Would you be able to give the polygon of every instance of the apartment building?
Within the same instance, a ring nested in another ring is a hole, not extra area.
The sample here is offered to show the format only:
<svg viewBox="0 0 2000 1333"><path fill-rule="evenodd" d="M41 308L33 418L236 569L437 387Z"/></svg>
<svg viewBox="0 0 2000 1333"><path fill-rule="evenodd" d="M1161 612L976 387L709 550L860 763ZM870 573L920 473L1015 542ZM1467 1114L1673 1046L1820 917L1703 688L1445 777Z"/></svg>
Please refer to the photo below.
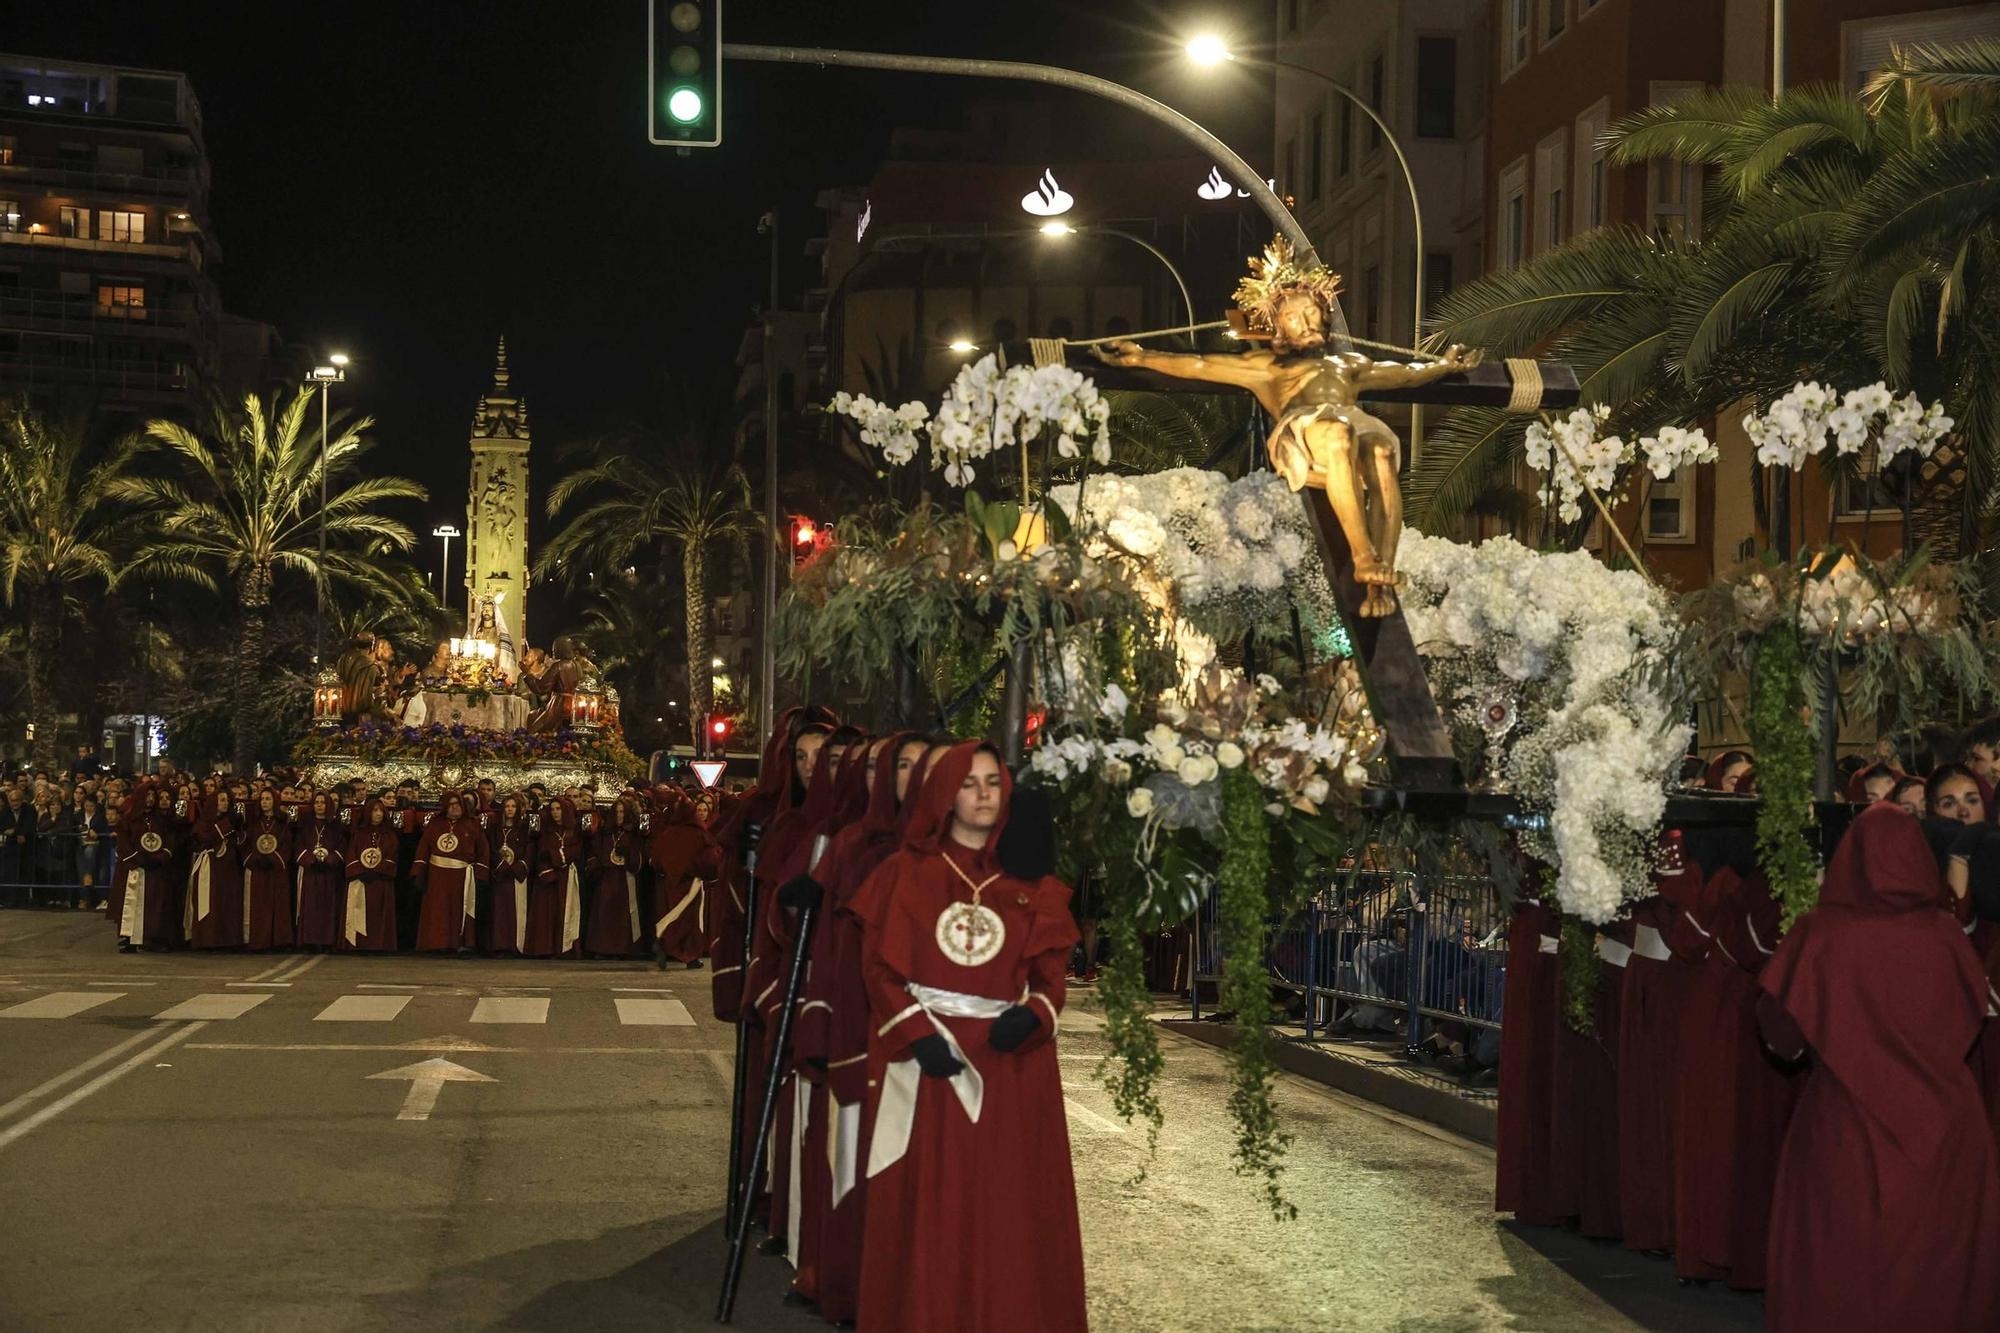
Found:
<svg viewBox="0 0 2000 1333"><path fill-rule="evenodd" d="M210 271L220 255L208 227L209 174L199 106L186 77L178 73L0 54L0 393L17 393L46 408L148 413L178 405L219 370L219 298Z"/></svg>

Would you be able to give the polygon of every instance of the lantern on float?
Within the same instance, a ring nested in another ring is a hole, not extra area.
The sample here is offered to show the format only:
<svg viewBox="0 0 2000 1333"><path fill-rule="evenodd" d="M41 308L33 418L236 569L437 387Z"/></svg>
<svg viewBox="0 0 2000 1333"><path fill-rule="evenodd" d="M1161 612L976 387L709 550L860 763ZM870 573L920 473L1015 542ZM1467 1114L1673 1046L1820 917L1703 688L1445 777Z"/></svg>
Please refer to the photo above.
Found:
<svg viewBox="0 0 2000 1333"><path fill-rule="evenodd" d="M601 681L594 675L585 675L571 695L571 725L578 735L587 738L595 737L599 733L604 707L604 691Z"/></svg>
<svg viewBox="0 0 2000 1333"><path fill-rule="evenodd" d="M343 702L343 692L338 674L332 667L325 667L317 674L313 698L312 722L315 729L324 732L334 731L340 726Z"/></svg>
<svg viewBox="0 0 2000 1333"><path fill-rule="evenodd" d="M607 684L604 690L604 700L601 723L608 728L622 728L621 713L621 703L619 691L614 686Z"/></svg>

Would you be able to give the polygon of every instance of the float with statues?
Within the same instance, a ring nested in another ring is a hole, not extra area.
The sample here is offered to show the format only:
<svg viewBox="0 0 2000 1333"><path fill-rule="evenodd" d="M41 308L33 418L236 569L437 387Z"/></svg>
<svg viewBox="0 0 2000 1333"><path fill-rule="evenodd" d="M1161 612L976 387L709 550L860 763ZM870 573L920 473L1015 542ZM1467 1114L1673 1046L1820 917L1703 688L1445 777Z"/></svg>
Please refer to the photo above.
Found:
<svg viewBox="0 0 2000 1333"><path fill-rule="evenodd" d="M558 636L546 653L524 647L529 430L525 403L511 388L504 338L498 348L493 386L480 398L472 426L465 583L468 610L463 634L440 642L429 662L396 682L388 641L363 633L315 681L312 732L295 747L294 757L322 785L360 780L376 789L414 780L427 798L490 777L503 792L541 784L552 790L586 787L608 801L643 767L622 739L617 696L577 640Z"/></svg>

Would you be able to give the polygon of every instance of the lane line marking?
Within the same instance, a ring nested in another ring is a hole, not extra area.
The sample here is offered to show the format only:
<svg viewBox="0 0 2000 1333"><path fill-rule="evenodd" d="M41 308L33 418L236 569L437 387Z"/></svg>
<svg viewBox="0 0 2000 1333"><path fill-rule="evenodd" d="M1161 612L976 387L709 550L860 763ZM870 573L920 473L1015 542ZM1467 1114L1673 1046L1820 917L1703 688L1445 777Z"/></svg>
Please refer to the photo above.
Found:
<svg viewBox="0 0 2000 1333"><path fill-rule="evenodd" d="M241 994L212 993L194 996L153 1016L159 1020L226 1021L236 1019L273 997L268 994Z"/></svg>
<svg viewBox="0 0 2000 1333"><path fill-rule="evenodd" d="M612 993L645 994L655 994L670 995L674 993L673 988L665 987L610 987Z"/></svg>
<svg viewBox="0 0 2000 1333"><path fill-rule="evenodd" d="M150 981L91 981L85 984L96 987L152 987L158 983Z"/></svg>
<svg viewBox="0 0 2000 1333"><path fill-rule="evenodd" d="M275 965L246 979L253 982L274 977L295 965L296 960L288 957Z"/></svg>
<svg viewBox="0 0 2000 1333"><path fill-rule="evenodd" d="M195 1022L177 1028L164 1038L60 1098L26 1117L0 1133L0 1150L4 1148L140 1066L149 1062L175 1045L186 1040L208 1025L204 1022Z"/></svg>
<svg viewBox="0 0 2000 1333"><path fill-rule="evenodd" d="M120 992L100 991L56 991L0 1009L0 1018L35 1019L59 1019L71 1017L122 997Z"/></svg>
<svg viewBox="0 0 2000 1333"><path fill-rule="evenodd" d="M546 1024L550 1002L547 997L503 997L487 996L476 1001L470 1020L474 1024Z"/></svg>
<svg viewBox="0 0 2000 1333"><path fill-rule="evenodd" d="M1073 1098L1065 1097L1065 1104L1072 1120L1079 1119L1089 1127L1103 1133L1125 1134L1125 1127L1092 1111Z"/></svg>
<svg viewBox="0 0 2000 1333"><path fill-rule="evenodd" d="M416 984L364 983L358 983L357 989L368 990L392 990L415 991L422 988Z"/></svg>
<svg viewBox="0 0 2000 1333"><path fill-rule="evenodd" d="M230 981L225 984L230 987L249 988L289 988L292 983L288 982L264 982Z"/></svg>
<svg viewBox="0 0 2000 1333"><path fill-rule="evenodd" d="M310 955L288 971L281 972L278 976L268 979L288 984L307 971L325 961L329 955L323 954ZM254 981L266 978L249 978Z"/></svg>
<svg viewBox="0 0 2000 1333"><path fill-rule="evenodd" d="M614 1002L622 1025L694 1027L696 1022L684 1004L678 999L636 998L617 997Z"/></svg>
<svg viewBox="0 0 2000 1333"><path fill-rule="evenodd" d="M406 995L348 995L337 998L316 1016L314 1021L385 1022L394 1020L410 1002L413 997Z"/></svg>
<svg viewBox="0 0 2000 1333"><path fill-rule="evenodd" d="M152 1039L158 1033L159 1028L147 1028L32 1088L0 1106L0 1120L68 1083L142 1042Z"/></svg>

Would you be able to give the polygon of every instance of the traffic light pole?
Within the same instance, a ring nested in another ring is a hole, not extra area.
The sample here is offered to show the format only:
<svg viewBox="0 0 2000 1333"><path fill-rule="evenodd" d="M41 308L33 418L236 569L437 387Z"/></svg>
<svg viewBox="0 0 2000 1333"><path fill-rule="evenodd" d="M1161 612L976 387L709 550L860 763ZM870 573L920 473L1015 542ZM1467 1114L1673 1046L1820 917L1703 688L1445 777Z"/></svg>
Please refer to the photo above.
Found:
<svg viewBox="0 0 2000 1333"><path fill-rule="evenodd" d="M1310 266L1320 262L1310 238L1265 179L1222 141L1184 114L1128 86L1077 71L1035 63L849 51L840 49L783 47L725 42L722 47L724 58L769 63L878 69L900 72L1014 80L1058 86L1104 98L1154 118L1215 157L1223 170L1254 198L1278 231L1291 242L1301 263Z"/></svg>
<svg viewBox="0 0 2000 1333"><path fill-rule="evenodd" d="M760 742L767 744L774 730L777 713L775 697L775 613L778 594L777 566L779 545L777 379L775 363L775 316L780 296L779 218L775 207L764 215L764 227L770 239L770 290L763 325L764 422L764 515L766 532L763 593L760 625L759 700Z"/></svg>

